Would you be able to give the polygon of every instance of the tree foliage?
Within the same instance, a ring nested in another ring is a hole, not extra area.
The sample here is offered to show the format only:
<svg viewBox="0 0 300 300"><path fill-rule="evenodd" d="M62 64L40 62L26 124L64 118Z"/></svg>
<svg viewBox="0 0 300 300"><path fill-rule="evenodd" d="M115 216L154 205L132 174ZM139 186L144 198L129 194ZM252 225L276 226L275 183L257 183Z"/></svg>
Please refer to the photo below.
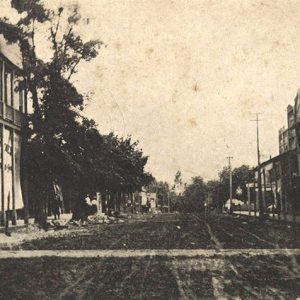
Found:
<svg viewBox="0 0 300 300"><path fill-rule="evenodd" d="M182 174L180 170L178 170L175 175L174 181L174 185L173 185L172 189L174 192L174 193L179 195L180 197L182 194L183 185Z"/></svg>
<svg viewBox="0 0 300 300"><path fill-rule="evenodd" d="M165 206L168 205L168 200L171 194L171 190L168 183L165 181L158 181L154 180L147 188L147 192L156 193L157 195L158 200L158 204L161 206Z"/></svg>
<svg viewBox="0 0 300 300"><path fill-rule="evenodd" d="M229 198L229 180L230 175L228 167L224 167L218 174L218 179L205 182L202 177L198 176L192 178L192 183L185 185L183 196L177 196L175 205L177 210L186 211L203 211L205 201L211 200L209 204L219 211L221 211L224 204ZM253 181L254 177L254 173L253 169L246 165L243 165L232 170L232 183L233 197L247 202L247 191L246 184ZM242 192L241 194L237 194L238 187Z"/></svg>
<svg viewBox="0 0 300 300"><path fill-rule="evenodd" d="M63 7L51 9L46 8L41 0L12 0L11 5L20 15L19 21L13 23L7 18L0 19L0 33L11 43L17 43L21 49L24 74L33 107L33 112L28 119L26 135L28 142L26 149L26 169L29 175L32 196L35 200L37 211L43 212L53 181L57 182L64 188L72 188L80 193L100 191L123 191L132 192L151 182L154 178L143 170L148 159L138 147L138 142L132 141L131 137L125 138L120 138L112 133L108 135L100 135L95 122L82 116L82 112L84 105L84 96L80 94L71 80L73 75L77 73L80 62L89 61L96 57L102 44L99 40L83 41L81 36L76 33L76 27L81 18L76 6L70 15L66 13ZM50 61L37 56L37 46L37 29L42 25L48 29L48 40L51 46L51 52ZM43 213L41 219L46 217Z"/></svg>
<svg viewBox="0 0 300 300"><path fill-rule="evenodd" d="M232 172L232 185L233 197L241 200L246 201L247 199L247 194L246 183L251 182L252 182L254 178L254 174L253 169L246 165L242 165L242 166L233 169ZM220 189L220 193L219 197L222 204L224 204L229 198L229 186L230 176L228 167L224 167L222 171L219 173ZM239 195L236 192L238 188L241 188L243 194Z"/></svg>
<svg viewBox="0 0 300 300"><path fill-rule="evenodd" d="M178 198L177 205L178 210L182 211L193 212L198 212L203 211L204 207L205 200L207 195L207 187L202 177L200 176L195 176L197 177L192 177L192 181L191 183L186 185L184 191L183 196Z"/></svg>

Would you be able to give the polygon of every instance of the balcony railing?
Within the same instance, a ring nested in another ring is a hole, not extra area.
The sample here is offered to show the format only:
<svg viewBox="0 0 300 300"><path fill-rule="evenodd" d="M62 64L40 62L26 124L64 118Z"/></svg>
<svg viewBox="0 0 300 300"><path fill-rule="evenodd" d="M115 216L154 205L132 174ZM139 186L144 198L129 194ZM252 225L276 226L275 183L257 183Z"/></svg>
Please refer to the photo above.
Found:
<svg viewBox="0 0 300 300"><path fill-rule="evenodd" d="M24 120L24 114L12 107L3 102L0 102L0 118L1 118L21 128Z"/></svg>

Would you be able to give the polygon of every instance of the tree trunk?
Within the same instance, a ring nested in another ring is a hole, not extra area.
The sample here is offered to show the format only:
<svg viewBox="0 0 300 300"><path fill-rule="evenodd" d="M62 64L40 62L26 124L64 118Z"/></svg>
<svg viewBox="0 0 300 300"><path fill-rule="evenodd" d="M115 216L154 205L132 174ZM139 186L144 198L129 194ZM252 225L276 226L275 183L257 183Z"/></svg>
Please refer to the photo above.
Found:
<svg viewBox="0 0 300 300"><path fill-rule="evenodd" d="M39 225L43 228L45 228L47 221L47 215L45 209L45 195L44 193L40 193L40 198L39 196L35 204L36 205L35 216L35 223Z"/></svg>

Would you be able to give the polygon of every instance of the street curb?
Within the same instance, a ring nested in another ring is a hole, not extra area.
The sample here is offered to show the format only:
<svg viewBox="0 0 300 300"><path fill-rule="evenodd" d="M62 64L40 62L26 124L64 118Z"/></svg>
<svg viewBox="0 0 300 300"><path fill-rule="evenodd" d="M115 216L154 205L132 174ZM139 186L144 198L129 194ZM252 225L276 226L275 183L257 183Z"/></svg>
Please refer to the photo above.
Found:
<svg viewBox="0 0 300 300"><path fill-rule="evenodd" d="M173 249L167 250L151 249L153 250L145 249L134 250L20 250L16 251L8 250L4 250L0 251L0 259L32 258L56 257L63 258L127 258L150 257L168 257L172 258L176 257L189 258L214 258L238 256L241 255L250 257L257 256L270 256L274 255L289 256L296 256L300 255L300 249L219 249Z"/></svg>

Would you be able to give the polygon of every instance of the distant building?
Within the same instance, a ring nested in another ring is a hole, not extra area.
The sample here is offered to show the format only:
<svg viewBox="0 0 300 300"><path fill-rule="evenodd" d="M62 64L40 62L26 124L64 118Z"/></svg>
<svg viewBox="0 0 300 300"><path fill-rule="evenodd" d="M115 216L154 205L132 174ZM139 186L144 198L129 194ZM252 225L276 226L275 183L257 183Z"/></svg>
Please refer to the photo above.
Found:
<svg viewBox="0 0 300 300"><path fill-rule="evenodd" d="M142 191L138 193L138 200L136 204L136 206L138 206L140 207L140 211L143 212L149 211L150 208L152 212L153 211L156 210L157 206L157 194L155 193L149 193L145 191L142 190Z"/></svg>
<svg viewBox="0 0 300 300"><path fill-rule="evenodd" d="M21 56L17 45L8 45L2 36L0 36L0 137L1 141L0 145L1 161L0 183L1 189L1 225L3 225L5 217L5 211L12 210L12 220L14 224L17 214L17 210L23 208L23 201L21 187L21 150L22 134L25 115L27 114L27 104L25 82L21 68Z"/></svg>
<svg viewBox="0 0 300 300"><path fill-rule="evenodd" d="M266 209L269 205L274 205L283 212L291 214L292 213L300 213L300 148L300 91L299 89L294 101L294 105L289 105L287 108L287 128L284 127L279 130L279 155L270 159L262 163L260 168L261 174L263 204ZM255 173L256 183L258 178L258 169L257 167ZM258 209L257 194L257 186L256 189L256 204Z"/></svg>
<svg viewBox="0 0 300 300"><path fill-rule="evenodd" d="M288 127L286 128L284 127L279 130L279 153L281 154L290 151L296 150L299 145L300 123L300 88L294 100L294 105L288 105L287 110L287 121Z"/></svg>
<svg viewBox="0 0 300 300"><path fill-rule="evenodd" d="M296 182L298 180L297 175L299 174L298 165L298 159L296 151L288 151L262 163L260 168L261 172L262 192L262 198L265 209L274 203L275 207L286 213L292 213L294 209L299 212L300 206L300 192L299 187ZM256 182L257 180L258 176L257 168L255 174ZM257 207L258 209L258 202Z"/></svg>
<svg viewBox="0 0 300 300"><path fill-rule="evenodd" d="M279 153L281 154L285 152L289 151L289 131L286 127L282 127L279 131Z"/></svg>

